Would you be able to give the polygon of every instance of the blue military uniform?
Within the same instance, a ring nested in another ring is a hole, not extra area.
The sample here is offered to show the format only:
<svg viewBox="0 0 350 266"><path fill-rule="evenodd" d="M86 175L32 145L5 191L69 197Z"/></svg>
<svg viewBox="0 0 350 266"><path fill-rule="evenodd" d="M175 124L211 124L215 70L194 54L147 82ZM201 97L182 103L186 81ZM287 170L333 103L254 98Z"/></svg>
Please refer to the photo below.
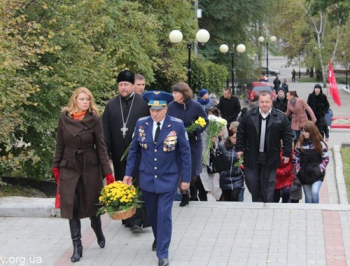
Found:
<svg viewBox="0 0 350 266"><path fill-rule="evenodd" d="M128 155L125 176L133 176L135 169L138 156L141 155L141 161L139 167L139 184L143 192L143 197L153 231L157 247L157 255L159 259L168 258L168 248L170 244L172 229L171 213L174 195L179 183L179 178L181 174L182 182L191 182L191 161L190 148L186 130L182 121L169 115L165 115L157 142L154 142L153 130L154 122L150 116L141 118L138 121L135 128L131 147ZM161 109L172 100L172 95L165 92L157 92L151 91L145 93L143 97L148 102L152 109ZM160 105L162 108L155 108Z"/></svg>

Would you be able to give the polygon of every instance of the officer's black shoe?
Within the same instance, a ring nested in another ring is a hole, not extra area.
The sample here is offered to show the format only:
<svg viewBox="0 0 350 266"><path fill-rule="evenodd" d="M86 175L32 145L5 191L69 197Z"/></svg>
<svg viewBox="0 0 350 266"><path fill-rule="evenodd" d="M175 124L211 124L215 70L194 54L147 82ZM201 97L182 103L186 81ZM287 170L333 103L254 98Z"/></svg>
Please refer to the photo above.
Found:
<svg viewBox="0 0 350 266"><path fill-rule="evenodd" d="M152 251L156 251L157 247L157 244L155 240L154 241L152 245Z"/></svg>
<svg viewBox="0 0 350 266"><path fill-rule="evenodd" d="M131 231L134 233L141 233L142 232L142 228L140 226L136 225L132 225L131 227Z"/></svg>
<svg viewBox="0 0 350 266"><path fill-rule="evenodd" d="M182 198L180 203L179 206L182 207L183 207L189 204L189 195L187 194L182 194Z"/></svg>
<svg viewBox="0 0 350 266"><path fill-rule="evenodd" d="M159 261L158 266L168 266L169 264L168 258L162 258L164 259L159 259Z"/></svg>

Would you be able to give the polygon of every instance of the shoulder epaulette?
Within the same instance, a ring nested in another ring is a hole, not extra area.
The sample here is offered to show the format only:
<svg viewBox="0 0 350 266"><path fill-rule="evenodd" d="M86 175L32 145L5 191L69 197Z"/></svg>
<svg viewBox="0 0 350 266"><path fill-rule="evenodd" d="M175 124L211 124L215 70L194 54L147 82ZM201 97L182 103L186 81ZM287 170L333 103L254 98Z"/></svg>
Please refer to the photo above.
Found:
<svg viewBox="0 0 350 266"><path fill-rule="evenodd" d="M170 120L173 121L178 122L182 122L182 120L178 118L170 116Z"/></svg>
<svg viewBox="0 0 350 266"><path fill-rule="evenodd" d="M150 116L144 116L146 117L142 117L137 120L139 121L147 120Z"/></svg>

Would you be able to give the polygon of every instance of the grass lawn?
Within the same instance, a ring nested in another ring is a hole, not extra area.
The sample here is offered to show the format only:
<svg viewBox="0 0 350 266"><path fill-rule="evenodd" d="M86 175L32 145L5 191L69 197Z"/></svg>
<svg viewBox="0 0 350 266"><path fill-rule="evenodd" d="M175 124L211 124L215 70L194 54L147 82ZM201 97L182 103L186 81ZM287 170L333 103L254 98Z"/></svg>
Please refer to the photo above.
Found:
<svg viewBox="0 0 350 266"><path fill-rule="evenodd" d="M348 147L343 147L342 149L341 147L341 152L343 167L343 172L346 185L347 193L348 197L348 201L350 204L350 148Z"/></svg>

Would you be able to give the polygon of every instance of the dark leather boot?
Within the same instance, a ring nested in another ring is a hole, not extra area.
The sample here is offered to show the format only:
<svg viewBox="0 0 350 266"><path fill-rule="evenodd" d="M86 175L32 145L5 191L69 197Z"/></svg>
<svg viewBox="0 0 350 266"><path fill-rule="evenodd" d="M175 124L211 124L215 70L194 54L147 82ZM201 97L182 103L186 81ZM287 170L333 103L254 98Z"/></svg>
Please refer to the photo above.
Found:
<svg viewBox="0 0 350 266"><path fill-rule="evenodd" d="M71 262L74 262L72 263L79 261L81 257L83 257L82 253L83 249L82 243L81 240L81 224L79 219L71 219L73 220L69 220L69 224L71 233L71 236L73 244L73 253L71 258Z"/></svg>
<svg viewBox="0 0 350 266"><path fill-rule="evenodd" d="M187 192L186 194L182 194L182 198L180 203L179 206L182 207L183 207L189 204L189 196Z"/></svg>
<svg viewBox="0 0 350 266"><path fill-rule="evenodd" d="M99 214L98 216L90 217L91 222L91 226L95 233L97 238L97 242L100 247L103 248L105 247L105 243L106 243L104 235L102 231L102 228L101 217Z"/></svg>

